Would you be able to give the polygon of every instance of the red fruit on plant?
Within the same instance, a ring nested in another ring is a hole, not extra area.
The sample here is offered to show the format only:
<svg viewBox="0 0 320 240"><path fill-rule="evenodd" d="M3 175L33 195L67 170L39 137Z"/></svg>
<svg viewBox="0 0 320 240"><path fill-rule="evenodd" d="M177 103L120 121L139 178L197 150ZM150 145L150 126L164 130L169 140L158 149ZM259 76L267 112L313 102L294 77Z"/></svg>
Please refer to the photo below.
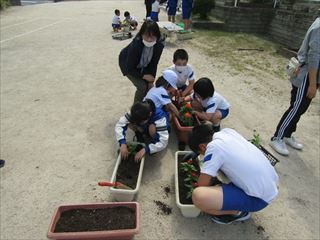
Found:
<svg viewBox="0 0 320 240"><path fill-rule="evenodd" d="M192 187L197 187L198 185L198 183L196 182L192 184L194 186Z"/></svg>
<svg viewBox="0 0 320 240"><path fill-rule="evenodd" d="M187 112L186 114L185 112L185 117L187 118L191 118L191 114Z"/></svg>
<svg viewBox="0 0 320 240"><path fill-rule="evenodd" d="M192 164L193 162L191 159L187 161L188 164Z"/></svg>
<svg viewBox="0 0 320 240"><path fill-rule="evenodd" d="M198 176L196 172L192 172L191 174L193 177L197 177Z"/></svg>
<svg viewBox="0 0 320 240"><path fill-rule="evenodd" d="M192 107L190 103L186 103L185 107L188 109L191 109Z"/></svg>

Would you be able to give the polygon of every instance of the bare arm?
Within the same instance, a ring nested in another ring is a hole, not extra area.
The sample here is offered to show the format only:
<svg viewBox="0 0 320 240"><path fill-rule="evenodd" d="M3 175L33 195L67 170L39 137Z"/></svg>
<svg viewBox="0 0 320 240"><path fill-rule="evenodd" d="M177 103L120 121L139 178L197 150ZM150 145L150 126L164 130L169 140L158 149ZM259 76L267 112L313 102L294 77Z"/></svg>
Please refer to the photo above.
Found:
<svg viewBox="0 0 320 240"><path fill-rule="evenodd" d="M180 114L178 110L174 104L173 103L169 103L168 106L170 111L173 112L178 119L180 118Z"/></svg>
<svg viewBox="0 0 320 240"><path fill-rule="evenodd" d="M214 115L214 113L210 113L195 111L192 112L198 117L198 118L202 120L211 121Z"/></svg>
<svg viewBox="0 0 320 240"><path fill-rule="evenodd" d="M212 178L213 177L209 175L204 173L201 173L198 179L198 186L210 186Z"/></svg>
<svg viewBox="0 0 320 240"><path fill-rule="evenodd" d="M186 89L182 92L182 97L184 97L190 93L193 89L193 88L195 81L194 80L190 80L189 83L189 84Z"/></svg>

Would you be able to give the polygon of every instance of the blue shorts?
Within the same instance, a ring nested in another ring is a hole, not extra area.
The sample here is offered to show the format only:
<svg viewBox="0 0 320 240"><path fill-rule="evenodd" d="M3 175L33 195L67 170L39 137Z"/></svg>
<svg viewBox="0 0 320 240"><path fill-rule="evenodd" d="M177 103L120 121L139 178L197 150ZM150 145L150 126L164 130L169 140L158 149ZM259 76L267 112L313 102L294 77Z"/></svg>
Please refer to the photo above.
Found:
<svg viewBox="0 0 320 240"><path fill-rule="evenodd" d="M168 15L171 16L175 16L176 14L176 12L178 0L168 0Z"/></svg>
<svg viewBox="0 0 320 240"><path fill-rule="evenodd" d="M236 186L232 183L228 184L222 184L223 194L223 205L221 210L225 211L234 210L250 212L254 212L259 211L268 206L268 203L263 200L259 198L247 195L244 191Z"/></svg>
<svg viewBox="0 0 320 240"><path fill-rule="evenodd" d="M229 109L218 109L221 113L222 117L220 118L223 119L227 117L229 113Z"/></svg>
<svg viewBox="0 0 320 240"><path fill-rule="evenodd" d="M121 26L120 24L112 24L112 26L114 29L118 29L122 27Z"/></svg>
<svg viewBox="0 0 320 240"><path fill-rule="evenodd" d="M151 12L150 18L154 21L157 22L159 21L158 16L158 12Z"/></svg>
<svg viewBox="0 0 320 240"><path fill-rule="evenodd" d="M192 11L193 5L193 0L183 0L182 3L182 16L183 14L182 18L185 19L190 19Z"/></svg>

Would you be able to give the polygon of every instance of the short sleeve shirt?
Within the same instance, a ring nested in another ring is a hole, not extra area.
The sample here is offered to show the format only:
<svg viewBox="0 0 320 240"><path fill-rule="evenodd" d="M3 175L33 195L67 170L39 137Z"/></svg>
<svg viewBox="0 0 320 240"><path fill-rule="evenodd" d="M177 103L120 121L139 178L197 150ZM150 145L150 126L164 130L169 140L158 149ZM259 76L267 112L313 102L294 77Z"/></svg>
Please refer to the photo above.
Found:
<svg viewBox="0 0 320 240"><path fill-rule="evenodd" d="M162 87L154 87L150 89L144 99L144 100L148 99L152 100L155 105L156 108L161 108L166 105L172 102L166 90Z"/></svg>
<svg viewBox="0 0 320 240"><path fill-rule="evenodd" d="M152 12L158 12L160 7L159 4L160 3L156 0L152 5Z"/></svg>
<svg viewBox="0 0 320 240"><path fill-rule="evenodd" d="M216 178L218 170L220 170L229 178L231 182L251 196L260 198L269 203L271 200L275 198L278 192L277 186L278 184L278 176L273 167L265 156L260 150L234 130L233 129L225 128L213 135L213 140L209 144L208 143L200 173L204 173Z"/></svg>
<svg viewBox="0 0 320 240"><path fill-rule="evenodd" d="M172 70L177 74L178 78L177 83L177 87L179 88L185 85L187 81L191 81L195 79L196 79L196 77L194 73L193 69L191 65L187 64L185 70L184 70L181 72L176 69L175 65L170 66L168 69Z"/></svg>
<svg viewBox="0 0 320 240"><path fill-rule="evenodd" d="M224 110L229 109L230 105L228 101L221 95L218 92L214 92L214 95L204 100L200 100L202 107L203 107L205 112L208 113L214 113L217 109L221 109ZM193 93L192 98L195 99L195 95Z"/></svg>
<svg viewBox="0 0 320 240"><path fill-rule="evenodd" d="M113 17L112 24L120 24L120 17L116 15Z"/></svg>

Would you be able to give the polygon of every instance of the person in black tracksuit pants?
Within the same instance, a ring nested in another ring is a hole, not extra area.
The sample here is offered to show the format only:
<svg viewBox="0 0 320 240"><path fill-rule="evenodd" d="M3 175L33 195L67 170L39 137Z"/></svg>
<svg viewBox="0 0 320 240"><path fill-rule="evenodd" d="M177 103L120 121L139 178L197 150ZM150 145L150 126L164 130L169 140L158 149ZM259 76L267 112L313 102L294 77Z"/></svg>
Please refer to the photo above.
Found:
<svg viewBox="0 0 320 240"><path fill-rule="evenodd" d="M318 17L310 27L306 34L303 42L298 52L297 56L300 66L296 69L295 74L290 78L292 85L290 106L282 117L271 140L270 145L274 150L283 155L290 155L286 145L287 144L295 149L301 150L304 146L300 143L298 143L292 135L296 130L296 128L301 116L306 112L312 100L315 96L320 84L320 78L319 74L320 64L320 17Z"/></svg>

